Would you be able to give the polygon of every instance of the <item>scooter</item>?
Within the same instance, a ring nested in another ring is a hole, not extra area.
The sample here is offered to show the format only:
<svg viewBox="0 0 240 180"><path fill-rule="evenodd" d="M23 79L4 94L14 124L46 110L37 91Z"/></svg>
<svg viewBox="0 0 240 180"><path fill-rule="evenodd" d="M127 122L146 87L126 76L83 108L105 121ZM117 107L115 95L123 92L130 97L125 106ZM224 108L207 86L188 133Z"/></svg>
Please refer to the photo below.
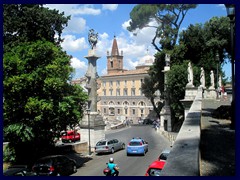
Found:
<svg viewBox="0 0 240 180"><path fill-rule="evenodd" d="M115 176L111 174L111 170L107 167L105 169L104 167L103 174L106 176ZM119 170L119 167L117 165L117 170ZM106 164L108 164L107 162Z"/></svg>

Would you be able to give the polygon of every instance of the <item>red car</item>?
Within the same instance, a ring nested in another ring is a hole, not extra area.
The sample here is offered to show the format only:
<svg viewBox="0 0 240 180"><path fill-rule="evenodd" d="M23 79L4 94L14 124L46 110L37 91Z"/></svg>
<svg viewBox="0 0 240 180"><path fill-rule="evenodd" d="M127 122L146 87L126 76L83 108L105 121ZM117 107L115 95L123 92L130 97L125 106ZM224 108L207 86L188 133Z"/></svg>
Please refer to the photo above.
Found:
<svg viewBox="0 0 240 180"><path fill-rule="evenodd" d="M165 161L160 160L160 161L158 160L156 160L150 164L145 174L145 176L160 176L160 174L165 164Z"/></svg>
<svg viewBox="0 0 240 180"><path fill-rule="evenodd" d="M76 132L78 131L70 130L72 131L63 132L61 138L63 143L70 142L80 141L81 138L80 133Z"/></svg>

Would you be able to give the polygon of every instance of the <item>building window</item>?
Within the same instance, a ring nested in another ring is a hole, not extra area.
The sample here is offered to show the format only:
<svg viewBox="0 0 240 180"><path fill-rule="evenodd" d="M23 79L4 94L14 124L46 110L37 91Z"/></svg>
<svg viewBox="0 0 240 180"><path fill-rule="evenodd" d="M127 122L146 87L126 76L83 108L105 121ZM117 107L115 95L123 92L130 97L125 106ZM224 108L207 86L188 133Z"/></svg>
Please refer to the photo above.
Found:
<svg viewBox="0 0 240 180"><path fill-rule="evenodd" d="M112 69L113 67L113 61L110 61L110 65Z"/></svg>
<svg viewBox="0 0 240 180"><path fill-rule="evenodd" d="M116 92L116 96L120 96L120 89L117 89Z"/></svg>
<svg viewBox="0 0 240 180"><path fill-rule="evenodd" d="M133 102L132 104L135 105L137 103Z"/></svg>
<svg viewBox="0 0 240 180"><path fill-rule="evenodd" d="M113 90L111 89L108 91L110 92L110 96L113 96Z"/></svg>
<svg viewBox="0 0 240 180"><path fill-rule="evenodd" d="M135 87L135 80L132 80L132 87Z"/></svg>
<svg viewBox="0 0 240 180"><path fill-rule="evenodd" d="M103 85L104 89L106 86L106 82L104 80Z"/></svg>
<svg viewBox="0 0 240 180"><path fill-rule="evenodd" d="M113 82L111 80L109 83L110 88L111 87L113 86Z"/></svg>
<svg viewBox="0 0 240 180"><path fill-rule="evenodd" d="M128 95L126 87L123 91L123 95L125 96L129 96Z"/></svg>
<svg viewBox="0 0 240 180"><path fill-rule="evenodd" d="M129 114L128 113L128 109L127 108L123 110L125 110L125 115Z"/></svg>
<svg viewBox="0 0 240 180"><path fill-rule="evenodd" d="M120 109L117 109L118 116L120 113Z"/></svg>
<svg viewBox="0 0 240 180"><path fill-rule="evenodd" d="M108 113L106 112L106 108L104 108L104 114Z"/></svg>
<svg viewBox="0 0 240 180"><path fill-rule="evenodd" d="M131 96L135 96L135 89L131 89Z"/></svg>
<svg viewBox="0 0 240 180"><path fill-rule="evenodd" d="M109 115L114 115L115 113L114 114L114 109L115 108L111 107L109 109Z"/></svg>
<svg viewBox="0 0 240 180"><path fill-rule="evenodd" d="M127 80L124 81L124 85L126 88L127 84Z"/></svg>
<svg viewBox="0 0 240 180"><path fill-rule="evenodd" d="M120 81L118 79L116 82L117 87L120 87Z"/></svg>
<svg viewBox="0 0 240 180"><path fill-rule="evenodd" d="M103 92L103 96L106 96L106 89L104 89Z"/></svg>
<svg viewBox="0 0 240 180"><path fill-rule="evenodd" d="M135 115L135 109L132 109L132 114Z"/></svg>

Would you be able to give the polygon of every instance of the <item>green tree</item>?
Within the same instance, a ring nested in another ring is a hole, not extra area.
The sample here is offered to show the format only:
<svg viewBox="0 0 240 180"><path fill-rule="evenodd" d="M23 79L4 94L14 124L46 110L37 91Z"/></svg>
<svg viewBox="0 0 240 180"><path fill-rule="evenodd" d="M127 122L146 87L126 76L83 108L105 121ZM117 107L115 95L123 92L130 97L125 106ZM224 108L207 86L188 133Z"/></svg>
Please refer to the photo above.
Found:
<svg viewBox="0 0 240 180"><path fill-rule="evenodd" d="M60 135L60 131L66 129L67 126L74 126L78 124L83 114L83 107L88 98L87 95L80 86L70 84L73 69L70 65L70 56L65 53L59 45L62 29L66 24L69 17L64 17L62 12L60 15L57 10L50 10L39 5L4 5L4 42L3 73L4 101L3 105L4 117L4 136L9 143L4 159L13 162L29 163L40 156L51 152L54 145L53 138ZM59 36L58 39L54 39L56 32Z"/></svg>
<svg viewBox="0 0 240 180"><path fill-rule="evenodd" d="M7 46L11 48L22 42L33 42L40 39L44 39L51 42L56 42L58 45L62 41L61 36L62 31L67 24L67 23L70 18L70 16L65 17L63 12L61 13L57 10L51 10L42 6L38 4L3 4L3 21L4 19L3 28L3 33L4 51ZM57 38L56 39L55 34L57 34Z"/></svg>
<svg viewBox="0 0 240 180"><path fill-rule="evenodd" d="M151 27L156 28L156 32L154 37L152 41L152 43L156 50L160 51L163 49L171 50L175 45L177 41L179 30L180 27L188 11L197 7L197 5L195 4L149 4L151 5L143 4L139 4L134 7L130 14L131 22L130 20L130 25L127 29L131 32L133 32L137 30L137 29L141 29L145 27ZM157 24L156 26L149 26L149 22L153 21L154 19ZM157 38L161 38L159 42L156 42Z"/></svg>
<svg viewBox="0 0 240 180"><path fill-rule="evenodd" d="M230 40L228 34L230 33L229 26L229 19L226 17L213 17L203 25L201 24L191 25L185 30L180 34L179 43L184 45L186 50L183 58L181 59L186 59L191 60L192 63L200 67L203 67L206 73L209 74L211 70L213 70L217 79L216 73L217 71L224 77L224 73L222 72L222 68L223 64L227 61L229 55L230 49ZM207 75L206 80L206 85L210 85L210 79ZM220 56L217 59L217 53Z"/></svg>

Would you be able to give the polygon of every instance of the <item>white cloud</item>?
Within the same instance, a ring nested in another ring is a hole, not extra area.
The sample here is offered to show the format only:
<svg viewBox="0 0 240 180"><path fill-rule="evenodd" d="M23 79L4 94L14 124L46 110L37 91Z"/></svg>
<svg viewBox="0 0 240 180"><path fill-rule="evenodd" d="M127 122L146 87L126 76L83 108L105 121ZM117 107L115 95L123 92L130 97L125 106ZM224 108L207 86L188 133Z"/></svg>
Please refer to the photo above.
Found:
<svg viewBox="0 0 240 180"><path fill-rule="evenodd" d="M122 28L125 30L127 30L127 27L130 26L130 21L132 20L127 20L129 21L125 21L122 25Z"/></svg>
<svg viewBox="0 0 240 180"><path fill-rule="evenodd" d="M103 10L109 10L113 11L117 9L118 5L119 4L103 4L102 6Z"/></svg>
<svg viewBox="0 0 240 180"><path fill-rule="evenodd" d="M86 27L86 20L80 17L72 17L74 18L70 18L72 19L68 21L68 25L64 30L63 32L66 33L80 33L85 31Z"/></svg>
<svg viewBox="0 0 240 180"><path fill-rule="evenodd" d="M129 58L125 58L124 61L125 62L124 65L124 69L131 70L132 69L136 69L134 68L138 65L138 61L133 61L133 60Z"/></svg>
<svg viewBox="0 0 240 180"><path fill-rule="evenodd" d="M72 15L97 15L101 14L101 10L99 9L94 8L94 5L86 4L82 5L78 5L77 7L72 8L70 12L71 12Z"/></svg>
<svg viewBox="0 0 240 180"><path fill-rule="evenodd" d="M88 48L88 44L86 42L84 37L83 37L76 39L76 37L72 35L66 35L64 36L63 37L64 41L61 43L61 47L62 46L64 50L71 52L78 51L80 51L84 49Z"/></svg>
<svg viewBox="0 0 240 180"><path fill-rule="evenodd" d="M71 59L71 66L76 69L80 69L85 70L87 69L87 66L85 62L78 59L79 58L74 57L72 58Z"/></svg>
<svg viewBox="0 0 240 180"><path fill-rule="evenodd" d="M71 17L78 15L97 15L101 14L101 10L96 8L94 8L94 5L86 4L54 4L47 4L43 6L46 7L48 7L50 9L56 9L60 11L58 12L64 12L64 13L66 16L71 15Z"/></svg>

